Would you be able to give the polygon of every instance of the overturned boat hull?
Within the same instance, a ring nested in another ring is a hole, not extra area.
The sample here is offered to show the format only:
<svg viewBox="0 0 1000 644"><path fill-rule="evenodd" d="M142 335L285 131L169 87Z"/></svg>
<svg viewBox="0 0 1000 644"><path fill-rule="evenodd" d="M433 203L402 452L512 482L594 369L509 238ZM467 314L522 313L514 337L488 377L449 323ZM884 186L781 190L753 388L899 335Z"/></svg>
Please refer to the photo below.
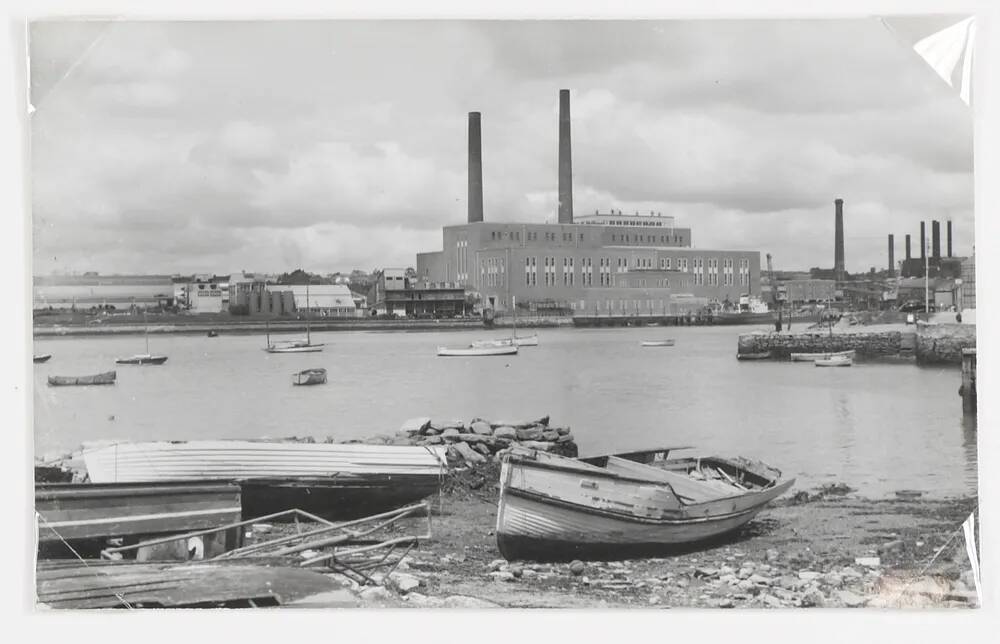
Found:
<svg viewBox="0 0 1000 644"><path fill-rule="evenodd" d="M116 381L116 372L112 371L94 375L74 377L60 376L48 376L47 381L50 386L78 386L101 385L114 385Z"/></svg>
<svg viewBox="0 0 1000 644"><path fill-rule="evenodd" d="M293 374L293 384L297 386L303 386L323 384L327 383L327 374L326 369L320 368L315 369L309 369Z"/></svg>
<svg viewBox="0 0 1000 644"><path fill-rule="evenodd" d="M116 364L131 365L161 365L167 361L167 356L141 355L137 355L125 358L119 358L115 360Z"/></svg>

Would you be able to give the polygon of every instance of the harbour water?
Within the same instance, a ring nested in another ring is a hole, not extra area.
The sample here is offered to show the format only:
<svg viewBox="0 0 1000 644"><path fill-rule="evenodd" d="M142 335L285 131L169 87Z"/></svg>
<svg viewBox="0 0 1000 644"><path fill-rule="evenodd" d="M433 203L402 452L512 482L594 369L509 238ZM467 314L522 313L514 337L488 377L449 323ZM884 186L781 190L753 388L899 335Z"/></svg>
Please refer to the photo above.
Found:
<svg viewBox="0 0 1000 644"><path fill-rule="evenodd" d="M975 494L977 482L976 430L973 419L962 416L958 368L921 368L913 365L859 362L849 369L819 369L808 363L735 360L736 339L747 327L646 327L637 329L539 329L540 346L522 348L518 356L478 358L436 358L436 347L499 337L507 331L389 332L337 332L313 334L313 341L327 343L323 353L275 355L262 351L263 337L242 335L198 336L162 335L150 337L150 352L170 356L164 366L114 366L114 358L144 350L142 337L39 338L33 352L54 354L48 363L34 365L34 410L36 455L74 449L84 442L103 439L154 440L312 436L344 440L392 433L409 417L524 419L550 414L554 423L571 426L583 455L660 446L696 446L698 453L740 454L764 460L799 480L798 490L843 481L868 496L888 496L898 489L918 489L933 497ZM51 388L46 385L46 375L86 375L114 369L119 373L116 386ZM327 386L293 387L291 373L314 366L328 369ZM641 341L676 338L675 347L642 348Z"/></svg>

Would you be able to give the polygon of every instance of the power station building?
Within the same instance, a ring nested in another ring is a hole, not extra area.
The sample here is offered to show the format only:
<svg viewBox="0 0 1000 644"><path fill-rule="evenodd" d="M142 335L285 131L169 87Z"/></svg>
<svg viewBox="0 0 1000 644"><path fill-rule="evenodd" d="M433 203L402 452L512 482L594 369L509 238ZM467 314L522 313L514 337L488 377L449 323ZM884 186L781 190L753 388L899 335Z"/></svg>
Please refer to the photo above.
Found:
<svg viewBox="0 0 1000 644"><path fill-rule="evenodd" d="M616 315L645 313L675 315L692 312L714 302L738 302L741 294L760 294L760 255L758 251L695 249L690 228L676 226L674 218L656 213L626 213L615 211L573 217L569 90L561 90L559 120L559 197L558 224L486 222L483 217L480 113L469 113L468 223L443 227L443 250L417 254L417 279L424 282L449 284L480 293L482 307L507 311L515 298L519 306L560 308L579 312Z"/></svg>

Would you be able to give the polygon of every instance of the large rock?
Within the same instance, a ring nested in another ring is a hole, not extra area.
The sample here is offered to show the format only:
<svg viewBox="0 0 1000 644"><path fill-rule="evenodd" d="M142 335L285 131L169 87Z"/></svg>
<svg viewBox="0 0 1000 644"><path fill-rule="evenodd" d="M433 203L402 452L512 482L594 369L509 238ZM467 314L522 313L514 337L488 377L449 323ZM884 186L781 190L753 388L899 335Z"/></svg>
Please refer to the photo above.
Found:
<svg viewBox="0 0 1000 644"><path fill-rule="evenodd" d="M530 449L547 452L551 450L554 444L548 442L528 440L529 441L521 441L521 446L525 448Z"/></svg>
<svg viewBox="0 0 1000 644"><path fill-rule="evenodd" d="M425 437L423 442L429 445L439 445L444 442L441 436L437 435L429 435Z"/></svg>
<svg viewBox="0 0 1000 644"><path fill-rule="evenodd" d="M451 445L449 451L454 450L462 459L471 464L477 464L486 462L486 457L473 449L467 444L463 442L458 442Z"/></svg>
<svg viewBox="0 0 1000 644"><path fill-rule="evenodd" d="M561 435L569 434L571 431L570 427L559 427L554 429Z"/></svg>
<svg viewBox="0 0 1000 644"><path fill-rule="evenodd" d="M403 573L393 573L390 578L391 583L398 589L400 593L405 594L417 588L421 585L421 580L414 576Z"/></svg>
<svg viewBox="0 0 1000 644"><path fill-rule="evenodd" d="M485 421L481 420L477 420L472 422L469 427L472 433L483 435L492 435L493 431L489 423Z"/></svg>
<svg viewBox="0 0 1000 644"><path fill-rule="evenodd" d="M453 428L443 429L441 436L445 441L452 442L460 440L459 436L461 432L457 429Z"/></svg>
<svg viewBox="0 0 1000 644"><path fill-rule="evenodd" d="M545 416L536 420L519 422L499 421L491 423L494 428L502 426L510 426L516 428L527 428L535 425L548 426L549 420L549 416Z"/></svg>
<svg viewBox="0 0 1000 644"><path fill-rule="evenodd" d="M517 431L514 427L508 426L500 426L495 429L493 433L494 438L500 439L513 440L517 440Z"/></svg>
<svg viewBox="0 0 1000 644"><path fill-rule="evenodd" d="M465 425L463 421L449 420L431 420L429 427L442 431L449 429L454 429L464 431Z"/></svg>
<svg viewBox="0 0 1000 644"><path fill-rule="evenodd" d="M557 431L551 430L542 431L541 440L552 442L556 441L560 435Z"/></svg>
<svg viewBox="0 0 1000 644"><path fill-rule="evenodd" d="M462 441L472 444L478 443L482 443L487 441L487 437L479 434L471 433L458 433L457 438Z"/></svg>
<svg viewBox="0 0 1000 644"><path fill-rule="evenodd" d="M533 427L519 428L516 429L516 438L520 441L537 441L541 439L543 431L539 427L531 426Z"/></svg>
<svg viewBox="0 0 1000 644"><path fill-rule="evenodd" d="M419 417L406 420L401 426L399 431L408 434L415 434L422 433L430 424L432 420L428 417Z"/></svg>
<svg viewBox="0 0 1000 644"><path fill-rule="evenodd" d="M492 453L489 448L485 443L480 442L470 445L473 449L487 457L491 456Z"/></svg>

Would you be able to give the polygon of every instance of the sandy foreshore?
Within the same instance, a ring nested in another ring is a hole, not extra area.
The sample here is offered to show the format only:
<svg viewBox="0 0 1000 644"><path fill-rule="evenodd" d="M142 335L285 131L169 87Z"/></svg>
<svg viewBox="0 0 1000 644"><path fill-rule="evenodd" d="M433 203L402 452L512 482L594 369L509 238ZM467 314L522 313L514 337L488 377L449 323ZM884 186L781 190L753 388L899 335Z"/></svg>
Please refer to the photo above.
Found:
<svg viewBox="0 0 1000 644"><path fill-rule="evenodd" d="M930 500L870 499L821 493L781 499L735 535L724 541L659 558L575 564L503 561L497 549L495 532L496 492L489 482L478 488L455 484L434 500L433 537L409 553L382 586L361 586L345 581L339 605L413 607L619 608L624 607L671 608L892 607L972 607L977 603L960 525L977 506L976 498ZM410 529L417 534L426 519L414 519Z"/></svg>

